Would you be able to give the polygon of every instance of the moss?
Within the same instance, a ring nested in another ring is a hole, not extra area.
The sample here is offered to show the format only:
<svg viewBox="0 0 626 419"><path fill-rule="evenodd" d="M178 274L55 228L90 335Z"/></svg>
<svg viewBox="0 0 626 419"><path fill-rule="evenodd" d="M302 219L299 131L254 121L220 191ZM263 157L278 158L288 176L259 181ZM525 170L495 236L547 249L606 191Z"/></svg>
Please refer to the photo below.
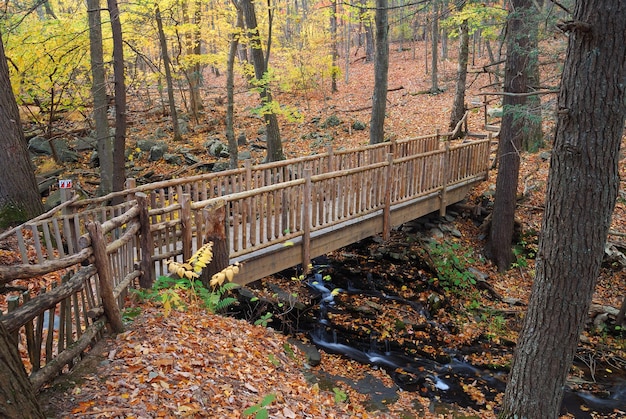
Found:
<svg viewBox="0 0 626 419"><path fill-rule="evenodd" d="M0 207L0 228L3 229L13 225L19 224L28 220L28 218L24 209L12 203L10 203Z"/></svg>

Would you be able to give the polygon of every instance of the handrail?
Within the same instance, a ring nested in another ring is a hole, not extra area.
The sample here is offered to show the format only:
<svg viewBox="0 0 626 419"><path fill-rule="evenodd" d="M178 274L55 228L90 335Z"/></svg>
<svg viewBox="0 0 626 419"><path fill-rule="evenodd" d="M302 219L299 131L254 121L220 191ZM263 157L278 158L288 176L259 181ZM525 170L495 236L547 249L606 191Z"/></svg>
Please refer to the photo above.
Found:
<svg viewBox="0 0 626 419"><path fill-rule="evenodd" d="M13 313L0 318L14 333L33 320L38 325L35 330L41 333L44 323L62 312L65 332L49 339L57 339L60 363L77 349L69 344L86 341L79 335L95 333L86 319L119 314L111 305L123 304L123 293L138 279L143 286L146 278L154 278L156 270L165 272L164 259L188 258L194 245L198 249L203 243L207 224L208 208L220 200L225 201L231 240L228 257L232 260L257 257L259 251L294 240L302 247L300 263L310 255L309 243L312 237L334 229L338 225L373 217L382 217L383 233L389 231L392 206L400 207L416 200L439 198L439 207L446 209L448 191L485 178L489 167L489 139L454 145L442 141L446 133L359 147L353 150L332 151L302 158L253 166L249 162L242 168L143 185L104 197L76 202L65 207L81 211L56 215L58 211L31 221L13 230L22 256L22 263L0 267L0 285L53 272L64 272L81 264L87 264L65 286L36 297ZM42 341L31 340L27 347L40 346L30 354L33 367L31 378L39 384L50 372L38 373ZM125 195L125 202L112 206L91 207ZM46 342L46 363L51 364ZM32 264L33 251L37 262Z"/></svg>

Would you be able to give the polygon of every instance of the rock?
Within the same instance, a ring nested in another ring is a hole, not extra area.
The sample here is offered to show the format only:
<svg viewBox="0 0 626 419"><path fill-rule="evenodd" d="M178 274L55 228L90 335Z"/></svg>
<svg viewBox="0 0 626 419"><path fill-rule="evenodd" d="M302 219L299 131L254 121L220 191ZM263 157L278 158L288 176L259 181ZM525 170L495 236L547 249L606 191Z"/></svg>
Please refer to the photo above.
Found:
<svg viewBox="0 0 626 419"><path fill-rule="evenodd" d="M56 189L48 196L44 205L44 209L47 211L61 204L61 193L59 189Z"/></svg>
<svg viewBox="0 0 626 419"><path fill-rule="evenodd" d="M165 152L167 152L168 148L167 144L163 143L159 143L150 148L148 161L157 161L164 157Z"/></svg>
<svg viewBox="0 0 626 419"><path fill-rule="evenodd" d="M157 139L164 138L168 136L168 134L164 131L162 127L157 127L154 133L154 137Z"/></svg>
<svg viewBox="0 0 626 419"><path fill-rule="evenodd" d="M169 164L174 165L182 165L183 163L183 159L180 155L168 153L164 153L163 156L164 161Z"/></svg>
<svg viewBox="0 0 626 419"><path fill-rule="evenodd" d="M185 162L189 165L200 163L201 161L199 158L192 154L188 152L184 152L183 155Z"/></svg>
<svg viewBox="0 0 626 419"><path fill-rule="evenodd" d="M450 234L454 237L460 238L462 237L462 233L457 229L455 228L453 228L450 230Z"/></svg>
<svg viewBox="0 0 626 419"><path fill-rule="evenodd" d="M39 136L35 136L29 140L28 145L28 150L32 153L38 155L51 155L51 148L48 140L44 138Z"/></svg>
<svg viewBox="0 0 626 419"><path fill-rule="evenodd" d="M242 161L245 160L253 158L250 151L245 150L238 153L238 160Z"/></svg>
<svg viewBox="0 0 626 419"><path fill-rule="evenodd" d="M545 152L541 152L540 155L539 155L542 160L546 161L550 159L551 155L552 154L548 151L543 151Z"/></svg>
<svg viewBox="0 0 626 419"><path fill-rule="evenodd" d="M316 347L312 345L306 344L297 339L293 338L288 338L288 342L297 348L304 353L308 361L309 365L313 367L318 366L321 362L321 356L319 352Z"/></svg>
<svg viewBox="0 0 626 419"><path fill-rule="evenodd" d="M352 129L359 131L361 130L365 130L366 128L366 124L362 122L357 120L352 123Z"/></svg>
<svg viewBox="0 0 626 419"><path fill-rule="evenodd" d="M212 171L214 172L218 172L228 170L229 168L229 163L227 162L216 162L213 167Z"/></svg>
<svg viewBox="0 0 626 419"><path fill-rule="evenodd" d="M151 148L158 144L158 142L153 140L141 139L137 141L136 145L137 149L138 147L141 151L148 152L152 149Z"/></svg>
<svg viewBox="0 0 626 419"><path fill-rule="evenodd" d="M429 231L429 233L431 237L436 239L440 239L444 237L444 233L438 228L431 228Z"/></svg>
<svg viewBox="0 0 626 419"><path fill-rule="evenodd" d="M245 146L247 143L247 138L245 133L243 132L239 134L237 138L237 144L240 146Z"/></svg>
<svg viewBox="0 0 626 419"><path fill-rule="evenodd" d="M77 138L75 141L74 149L78 151L97 150L97 142L96 138L91 135L95 135L95 133L91 133L90 136Z"/></svg>
<svg viewBox="0 0 626 419"><path fill-rule="evenodd" d="M78 161L78 155L75 150L70 149L68 142L63 139L54 139L52 141L60 161L65 162L74 162ZM52 156L52 149L49 140L41 136L37 136L28 141L28 150L35 155L45 155Z"/></svg>
<svg viewBox="0 0 626 419"><path fill-rule="evenodd" d="M340 125L342 121L335 115L331 115L331 116L327 118L321 126L322 128L326 128L333 127Z"/></svg>
<svg viewBox="0 0 626 419"><path fill-rule="evenodd" d="M222 157L227 158L229 157L228 149L227 145L218 139L210 139L205 145L208 152L211 156L218 158Z"/></svg>

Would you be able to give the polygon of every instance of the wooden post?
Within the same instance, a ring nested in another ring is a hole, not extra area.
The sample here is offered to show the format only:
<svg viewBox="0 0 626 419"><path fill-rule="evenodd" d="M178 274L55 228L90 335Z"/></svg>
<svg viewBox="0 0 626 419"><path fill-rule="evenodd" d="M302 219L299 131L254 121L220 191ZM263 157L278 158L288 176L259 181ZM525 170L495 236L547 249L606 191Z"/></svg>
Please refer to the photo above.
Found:
<svg viewBox="0 0 626 419"><path fill-rule="evenodd" d="M152 261L152 255L154 251L154 247L153 238L150 229L150 218L148 212L148 198L146 194L142 192L135 193L139 210L140 234L140 244L141 254L140 269L142 273L139 282L141 288L151 288L154 282L156 274L154 265Z"/></svg>
<svg viewBox="0 0 626 419"><path fill-rule="evenodd" d="M485 130L488 124L488 109L487 96L485 95L483 96L484 112L484 126Z"/></svg>
<svg viewBox="0 0 626 419"><path fill-rule="evenodd" d="M203 243L213 242L213 258L211 262L203 271L200 278L204 285L210 289L210 279L215 273L219 272L228 266L230 261L230 255L228 239L227 226L228 221L226 211L226 200L220 199L209 205L203 210L204 218L204 222L206 229Z"/></svg>
<svg viewBox="0 0 626 419"><path fill-rule="evenodd" d="M181 235L182 244L183 260L186 261L190 259L192 255L192 242L193 234L192 230L191 213L191 197L189 193L183 193L181 197L181 212L180 216L181 220L182 236Z"/></svg>
<svg viewBox="0 0 626 419"><path fill-rule="evenodd" d="M485 151L484 162L484 167L486 171L484 179L486 182L489 178L489 171L491 167L491 164L489 163L491 146L493 138L493 135L490 131L488 134L488 144Z"/></svg>
<svg viewBox="0 0 626 419"><path fill-rule="evenodd" d="M311 230L311 208L312 194L311 169L308 167L304 169L305 184L304 184L302 213L303 225L302 248L302 261L303 275L307 274L309 270L309 266L311 262L310 242Z"/></svg>
<svg viewBox="0 0 626 419"><path fill-rule="evenodd" d="M104 312L114 333L121 333L124 329L120 311L113 292L113 280L106 249L106 245L101 224L97 222L92 222L85 225L91 237L91 243L94 254L94 261L98 274L101 293L101 298Z"/></svg>
<svg viewBox="0 0 626 419"><path fill-rule="evenodd" d="M449 177L448 171L449 172L450 149L450 145L447 140L445 143L445 149L443 165L443 171L442 175L443 177L442 184L442 188L440 192L440 216L444 217L446 213L447 201L446 203L447 185Z"/></svg>
<svg viewBox="0 0 626 419"><path fill-rule="evenodd" d="M251 189L252 179L252 162L250 159L246 159L244 162L245 176L245 190L249 190Z"/></svg>
<svg viewBox="0 0 626 419"><path fill-rule="evenodd" d="M393 181L393 160L394 156L391 152L387 156L387 161L388 165L385 174L385 183L383 215L383 240L389 240L391 231L391 193Z"/></svg>
<svg viewBox="0 0 626 419"><path fill-rule="evenodd" d="M335 170L334 165L334 153L333 149L331 145L330 144L327 148L328 156L328 161L327 170L329 173Z"/></svg>

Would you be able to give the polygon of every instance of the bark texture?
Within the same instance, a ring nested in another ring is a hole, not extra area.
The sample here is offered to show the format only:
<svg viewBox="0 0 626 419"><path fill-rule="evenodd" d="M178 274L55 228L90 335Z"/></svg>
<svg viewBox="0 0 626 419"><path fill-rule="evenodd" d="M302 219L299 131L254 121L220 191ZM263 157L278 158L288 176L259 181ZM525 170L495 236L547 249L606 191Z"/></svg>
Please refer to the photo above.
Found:
<svg viewBox="0 0 626 419"><path fill-rule="evenodd" d="M0 180L0 225L26 221L42 213L43 208L34 174L34 168L30 159L20 121L18 109L10 83L9 74L3 43L0 38L0 128Z"/></svg>
<svg viewBox="0 0 626 419"><path fill-rule="evenodd" d="M3 323L0 321L0 383L0 417L5 418L46 418L42 412L30 383L16 347Z"/></svg>
<svg viewBox="0 0 626 419"><path fill-rule="evenodd" d="M105 195L113 191L113 139L109 132L107 109L108 103L105 81L104 60L101 21L100 0L87 0L89 27L92 85L91 89L93 101L93 114L100 172L100 186L99 191L101 195Z"/></svg>
<svg viewBox="0 0 626 419"><path fill-rule="evenodd" d="M573 359L588 310L601 264L606 239L619 186L619 151L626 113L626 3L619 0L579 0L576 5L573 20L562 27L569 32L569 43L558 102L558 118L549 176L545 215L537 260L536 276L526 317L507 385L501 418L557 418L567 375Z"/></svg>
<svg viewBox="0 0 626 419"><path fill-rule="evenodd" d="M263 105L271 103L273 99L268 85L268 81L263 79L267 71L266 62L262 48L254 4L251 0L240 0L239 4L243 13L246 26L248 29L248 34L251 46L251 53L255 72L255 76L260 85L260 94ZM284 159L279 127L276 114L269 110L263 113L266 127L267 145L267 154L266 161L270 162Z"/></svg>
<svg viewBox="0 0 626 419"><path fill-rule="evenodd" d="M518 181L520 162L520 152L524 129L526 96L516 96L515 93L527 93L527 78L525 69L529 58L528 14L532 0L510 0L510 11L507 24L507 57L505 68L503 111L498 152L498 172L496 182L496 192L489 241L487 248L487 253L501 271L508 270L513 260L512 245Z"/></svg>
<svg viewBox="0 0 626 419"><path fill-rule="evenodd" d="M117 0L107 0L111 23L113 42L113 62L115 102L115 132L113 158L114 173L113 176L113 191L120 191L124 189L125 183L125 159L126 131L127 127L125 79L122 30L118 5Z"/></svg>
<svg viewBox="0 0 626 419"><path fill-rule="evenodd" d="M384 141L384 127L387 97L389 57L388 30L388 0L377 0L375 20L376 28L376 49L375 72L375 82L372 100L372 111L370 125L370 144L380 143Z"/></svg>
<svg viewBox="0 0 626 419"><path fill-rule="evenodd" d="M178 122L178 118L174 94L174 90L170 59L167 46L167 40L163 28L161 13L158 4L155 7L155 19L157 24L157 28L159 36L160 45L166 79L168 99L168 103L170 111L170 117L172 122L173 136L174 134L173 141L181 141L182 139Z"/></svg>
<svg viewBox="0 0 626 419"><path fill-rule="evenodd" d="M464 20L461 24L459 30L460 34L459 39L459 52L455 96L449 125L450 131L453 131L457 125L462 119L465 113L466 108L465 103L465 99L467 75L467 70L469 55L469 29L467 20ZM462 129L457 134L459 137L463 135Z"/></svg>

